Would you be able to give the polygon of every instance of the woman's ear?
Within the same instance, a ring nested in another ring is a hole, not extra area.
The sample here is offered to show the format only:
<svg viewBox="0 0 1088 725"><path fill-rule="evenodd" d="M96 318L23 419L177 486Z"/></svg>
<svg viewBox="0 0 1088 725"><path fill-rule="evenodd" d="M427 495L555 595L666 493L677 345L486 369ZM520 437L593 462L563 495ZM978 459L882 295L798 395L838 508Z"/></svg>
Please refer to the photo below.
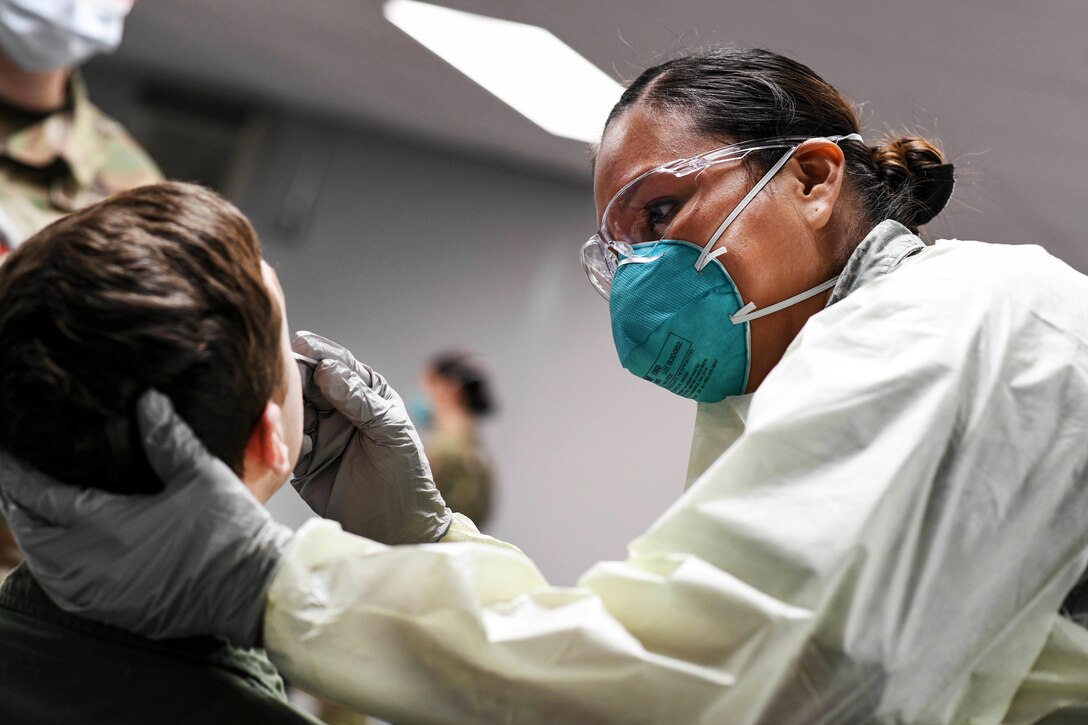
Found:
<svg viewBox="0 0 1088 725"><path fill-rule="evenodd" d="M272 401L268 401L251 433L244 452L243 482L252 487L267 479L273 479L282 482L291 469L290 453L286 440L281 406Z"/></svg>
<svg viewBox="0 0 1088 725"><path fill-rule="evenodd" d="M810 139L801 144L794 153L792 161L797 183L794 187L797 202L804 218L813 231L823 228L829 222L842 188L845 170L845 157L840 147L835 143L826 139Z"/></svg>

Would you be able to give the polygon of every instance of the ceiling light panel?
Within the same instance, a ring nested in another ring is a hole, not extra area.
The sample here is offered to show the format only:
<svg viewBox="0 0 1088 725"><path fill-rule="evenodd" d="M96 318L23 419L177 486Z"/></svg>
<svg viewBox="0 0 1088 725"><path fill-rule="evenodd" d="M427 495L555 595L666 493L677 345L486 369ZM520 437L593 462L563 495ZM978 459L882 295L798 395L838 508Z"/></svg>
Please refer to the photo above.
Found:
<svg viewBox="0 0 1088 725"><path fill-rule="evenodd" d="M555 135L588 143L598 141L608 114L624 90L620 84L544 28L470 13L412 0L387 0L383 9L388 20L501 100L545 130Z"/></svg>

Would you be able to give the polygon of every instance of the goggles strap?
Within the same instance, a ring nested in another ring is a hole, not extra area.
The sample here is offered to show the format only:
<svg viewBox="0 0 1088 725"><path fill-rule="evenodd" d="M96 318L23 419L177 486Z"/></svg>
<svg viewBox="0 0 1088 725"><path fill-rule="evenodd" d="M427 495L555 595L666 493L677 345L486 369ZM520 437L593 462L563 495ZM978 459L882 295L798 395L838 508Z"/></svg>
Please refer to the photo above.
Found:
<svg viewBox="0 0 1088 725"><path fill-rule="evenodd" d="M813 288L782 301L758 310L754 302L749 302L736 313L730 316L730 321L735 325L744 323L768 315L812 297L832 287L837 283L840 276L836 276Z"/></svg>
<svg viewBox="0 0 1088 725"><path fill-rule="evenodd" d="M789 149L764 175L725 219L704 247L695 265L696 270L701 271L712 260L725 253L727 248L720 248L711 252L710 250L727 228L760 191L789 160L798 146L794 146Z"/></svg>

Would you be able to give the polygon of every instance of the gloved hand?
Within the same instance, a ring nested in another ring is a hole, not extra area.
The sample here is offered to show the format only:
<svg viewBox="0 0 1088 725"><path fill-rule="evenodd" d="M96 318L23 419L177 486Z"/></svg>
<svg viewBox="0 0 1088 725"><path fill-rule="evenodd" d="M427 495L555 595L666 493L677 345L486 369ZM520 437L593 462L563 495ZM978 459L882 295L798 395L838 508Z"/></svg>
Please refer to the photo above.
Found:
<svg viewBox="0 0 1088 725"><path fill-rule="evenodd" d="M0 449L0 503L34 576L52 600L64 610L155 639L217 633L242 646L259 642L267 591L292 532L274 521L225 463L212 456L179 416L167 396L148 390L137 403L137 419L145 453L166 489L153 495L121 495L60 484Z"/></svg>
<svg viewBox="0 0 1088 725"><path fill-rule="evenodd" d="M356 360L349 350L314 333L299 331L292 342L294 351L320 362L309 374L304 371L303 392L305 403L303 453L294 471L293 486L318 515L337 521L347 531L388 544L425 543L436 541L446 533L453 516L434 484L422 444L401 398L380 374Z"/></svg>

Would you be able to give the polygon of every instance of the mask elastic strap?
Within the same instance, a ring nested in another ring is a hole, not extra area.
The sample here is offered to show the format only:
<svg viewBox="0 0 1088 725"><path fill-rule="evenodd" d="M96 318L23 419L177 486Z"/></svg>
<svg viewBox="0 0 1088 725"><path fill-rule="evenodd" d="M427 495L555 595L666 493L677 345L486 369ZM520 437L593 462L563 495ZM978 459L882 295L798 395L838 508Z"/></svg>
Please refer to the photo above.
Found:
<svg viewBox="0 0 1088 725"><path fill-rule="evenodd" d="M625 257L617 262L617 268L629 264L642 264L654 262L661 258L664 255L660 253L650 257L641 257L633 256Z"/></svg>
<svg viewBox="0 0 1088 725"><path fill-rule="evenodd" d="M711 252L711 249L727 228L760 191L788 161L797 147L795 146L789 149L764 175L727 217L708 241L695 264L695 270L700 271L711 261L727 251L725 247L720 248Z"/></svg>
<svg viewBox="0 0 1088 725"><path fill-rule="evenodd" d="M798 146L793 146L779 159L757 183L726 218L704 247L695 265L696 271L700 271L712 260L725 253L728 249L724 247L710 251L729 225L752 200L755 196L791 158ZM863 141L862 137L858 132L845 135L836 135L824 137L828 140L837 143L841 141Z"/></svg>
<svg viewBox="0 0 1088 725"><path fill-rule="evenodd" d="M813 288L765 308L757 309L755 302L749 302L736 313L730 316L730 321L735 325L744 323L768 315L812 297L831 288L837 283L839 275Z"/></svg>

